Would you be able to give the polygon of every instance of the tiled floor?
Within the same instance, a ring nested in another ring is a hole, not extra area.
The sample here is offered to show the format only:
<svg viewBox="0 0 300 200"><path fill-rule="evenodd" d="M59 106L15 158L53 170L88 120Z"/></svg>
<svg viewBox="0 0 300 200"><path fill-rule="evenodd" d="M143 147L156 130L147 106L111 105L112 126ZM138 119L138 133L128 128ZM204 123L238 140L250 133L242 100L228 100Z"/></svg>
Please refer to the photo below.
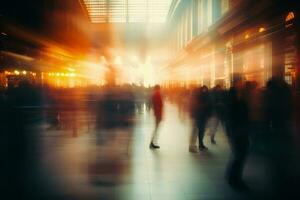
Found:
<svg viewBox="0 0 300 200"><path fill-rule="evenodd" d="M110 199L169 200L232 199L253 199L262 187L266 189L263 168L259 166L259 161L255 162L250 158L246 168L245 177L251 188L253 185L253 193L242 193L235 191L229 187L224 179L224 173L230 152L225 135L220 126L216 137L217 145L211 145L207 136L205 140L209 151L193 154L188 152L190 125L187 119L180 119L176 106L167 103L164 119L159 130L160 134L159 141L161 148L157 150L150 150L148 146L154 123L152 113L147 111L137 114L137 122L133 129L109 131L100 133L92 129L88 130L85 126L81 127L77 137L72 137L68 130L47 130L42 137L41 164L41 174L43 174L43 181L47 183L47 188L51 193L72 198L87 199Z"/></svg>

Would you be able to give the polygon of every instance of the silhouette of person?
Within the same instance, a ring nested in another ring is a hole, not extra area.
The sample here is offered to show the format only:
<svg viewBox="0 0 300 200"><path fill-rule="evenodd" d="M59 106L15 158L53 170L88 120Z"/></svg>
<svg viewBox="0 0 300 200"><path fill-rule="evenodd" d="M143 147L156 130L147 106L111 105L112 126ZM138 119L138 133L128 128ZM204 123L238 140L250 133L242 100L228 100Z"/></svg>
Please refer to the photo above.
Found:
<svg viewBox="0 0 300 200"><path fill-rule="evenodd" d="M199 149L200 150L204 150L208 148L204 145L203 140L205 131L205 127L209 117L211 113L211 101L209 93L208 87L204 85L201 88L199 99L199 105L200 103L197 123L198 131Z"/></svg>
<svg viewBox="0 0 300 200"><path fill-rule="evenodd" d="M211 90L210 95L211 93L212 111L212 115L210 119L210 126L209 130L210 132L211 142L212 144L216 144L215 137L219 124L224 121L224 92L220 85L217 85Z"/></svg>
<svg viewBox="0 0 300 200"><path fill-rule="evenodd" d="M226 121L226 126L228 138L232 153L230 161L227 168L227 179L229 184L233 187L237 189L247 189L247 185L243 182L242 177L244 166L248 154L249 144L249 113L246 98L248 91L244 87L241 77L236 77L234 81L233 85L228 92L228 96L227 109L228 109Z"/></svg>
<svg viewBox="0 0 300 200"><path fill-rule="evenodd" d="M265 96L265 111L267 130L268 132L277 136L283 135L287 137L289 133L289 124L291 117L292 93L287 83L281 78L273 77L267 82Z"/></svg>
<svg viewBox="0 0 300 200"><path fill-rule="evenodd" d="M268 144L270 152L269 151L269 156L272 168L270 169L272 174L273 174L272 178L275 185L277 189L284 198L286 193L292 194L295 186L298 187L296 177L292 167L295 161L294 152L295 152L294 145L294 137L292 133L293 120L292 117L293 104L292 100L293 96L290 86L286 83L284 79L277 77L273 77L266 83L265 100L265 113L266 139L267 137L266 143Z"/></svg>
<svg viewBox="0 0 300 200"><path fill-rule="evenodd" d="M192 152L196 152L195 147L197 145L193 144L196 142L195 139L196 137L195 132L198 131L199 150L205 150L208 148L204 145L203 141L205 129L206 124L211 113L211 101L209 93L207 86L202 86L201 88L195 89L192 95L191 101L190 104L190 111L191 117L193 121L193 128L190 146L189 151Z"/></svg>
<svg viewBox="0 0 300 200"><path fill-rule="evenodd" d="M191 92L191 94L189 102L189 112L191 120L192 125L191 123L192 129L190 139L189 148L189 152L193 153L197 153L198 151L197 144L197 137L198 133L197 122L199 110L199 101L198 103L199 98L200 88L194 88Z"/></svg>
<svg viewBox="0 0 300 200"><path fill-rule="evenodd" d="M2 161L3 161L0 167L0 173L1 181L0 185L4 199L36 199L35 197L41 194L42 186L37 184L40 180L38 174L39 162L34 155L38 155L38 151L40 142L38 137L36 137L39 129L35 127L42 122L42 112L41 108L43 104L40 89L32 85L27 81L25 80L18 83L18 87L8 88L4 96L0 97L0 110L1 114L0 119L1 134L0 147L0 153ZM34 194L29 191L36 190Z"/></svg>
<svg viewBox="0 0 300 200"><path fill-rule="evenodd" d="M153 93L151 97L151 100L153 108L155 120L155 128L152 135L151 142L149 147L152 149L155 148L160 148L160 145L159 147L157 142L158 138L158 129L162 119L163 111L163 103L162 96L160 91L160 87L159 85L155 85Z"/></svg>

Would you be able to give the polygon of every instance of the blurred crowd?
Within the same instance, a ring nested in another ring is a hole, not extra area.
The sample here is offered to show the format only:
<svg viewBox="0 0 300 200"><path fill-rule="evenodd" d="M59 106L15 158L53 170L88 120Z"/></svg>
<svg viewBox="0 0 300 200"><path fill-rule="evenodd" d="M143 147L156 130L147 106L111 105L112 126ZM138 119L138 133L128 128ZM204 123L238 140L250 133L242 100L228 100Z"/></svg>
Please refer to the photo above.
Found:
<svg viewBox="0 0 300 200"><path fill-rule="evenodd" d="M240 77L235 77L231 88L226 89L218 85L211 89L204 85L199 87L184 88L180 87L169 88L165 92L169 100L179 106L180 115L191 120L192 130L190 141L189 151L193 153L207 149L203 139L206 132L210 138L212 145L217 143L215 136L219 127L223 127L228 139L232 154L231 159L227 167L226 177L231 186L241 189L246 189L247 186L242 179L244 165L250 152L254 152L259 155L262 155L268 158L274 171L274 178L281 179L275 181L281 183L287 187L293 188L292 184L299 176L299 170L295 169L297 165L294 163L299 163L299 115L299 93L293 91L290 87L284 80L275 77L270 79L263 88L258 88L256 81L245 81Z"/></svg>
<svg viewBox="0 0 300 200"><path fill-rule="evenodd" d="M297 135L295 135L298 129L298 123L299 93L293 91L290 87L284 80L274 77L267 82L265 87L258 87L256 81L244 81L240 78L235 79L232 87L228 89L223 88L222 86L218 85L210 89L205 85L197 87L183 88L185 87L174 87L166 89L163 92L168 100L177 105L181 114L197 123L204 123L197 126L203 131L205 125L214 117L213 124L218 127L221 123L228 131L238 126L243 127L248 130L252 140L261 140L267 135L275 136L285 140L293 140L297 141ZM214 143L216 142L214 138L215 130L209 130L211 133L211 142ZM199 145L205 148L204 145ZM260 141L255 141L259 143Z"/></svg>
<svg viewBox="0 0 300 200"><path fill-rule="evenodd" d="M149 96L152 89L132 85L74 88L54 88L46 85L42 86L34 85L26 81L20 81L18 86L14 86L5 88L0 91L0 156L4 163L0 167L0 176L3 181L0 182L0 187L5 191L4 196L8 196L12 199L43 199L48 196L51 200L51 192L43 180L48 175L44 173L40 162L44 147L43 139L47 134L52 135L59 134L59 137L77 137L81 134L86 134L93 133L93 138L95 137L90 146L97 148L89 153L89 160L88 173L92 183L97 182L98 175L105 175L118 174L122 168L122 163L124 160L119 156L128 155L129 142L133 132L132 129L135 123L135 114L149 111L150 105ZM32 192L32 191L39 187L38 191ZM123 152L118 152L120 148ZM43 185L39 184L43 181Z"/></svg>
<svg viewBox="0 0 300 200"><path fill-rule="evenodd" d="M46 86L40 87L32 85L25 81L20 83L18 87L9 87L1 91L0 97L1 155L7 163L1 166L0 172L9 182L3 185L9 191L17 187L22 191L32 177L36 160L32 161L32 155L38 155L40 150L34 127L43 125L48 130L66 130L72 137L77 137L83 127L88 134L92 129L97 131L96 137L97 145L103 153L101 160L91 164L90 171L92 180L96 173L109 173L96 166L109 165L104 168L114 174L121 161L111 150L106 151L104 147L112 147L114 142L119 140L128 141L132 134L132 128L136 121L136 113L148 112L153 107L155 118L155 126L149 148L158 149L158 127L163 118L163 105L165 100L178 106L180 118L191 122L192 130L189 147L189 151L193 153L207 150L207 146L203 140L205 133L209 134L211 144L217 144L216 136L219 127L223 127L231 148L231 158L227 168L226 178L231 186L240 189L248 189L242 178L244 166L250 151L267 157L271 162L275 181L289 187L299 174L293 168L297 167L300 159L298 154L299 146L299 94L291 89L289 85L282 79L274 78L270 79L263 88L259 88L255 82L246 81L238 77L233 80L232 87L228 89L222 88L219 84L210 90L206 85L188 88L182 87L161 87L147 88L133 85L93 87L85 88L53 88ZM129 146L127 142L123 148L127 153ZM110 155L107 160L103 161L105 155ZM118 141L115 145L123 145ZM28 159L32 162L27 166ZM123 134L117 134L120 130ZM31 172L23 172L27 169ZM29 176L24 178L24 174Z"/></svg>

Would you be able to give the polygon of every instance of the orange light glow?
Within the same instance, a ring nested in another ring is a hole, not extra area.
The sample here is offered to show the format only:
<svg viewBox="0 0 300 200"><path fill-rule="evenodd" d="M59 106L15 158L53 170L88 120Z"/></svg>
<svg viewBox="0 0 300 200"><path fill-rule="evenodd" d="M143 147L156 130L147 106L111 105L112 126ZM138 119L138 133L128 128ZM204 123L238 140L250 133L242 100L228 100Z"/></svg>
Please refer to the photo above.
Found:
<svg viewBox="0 0 300 200"><path fill-rule="evenodd" d="M259 33L261 33L265 31L266 29L264 27L260 27L259 29Z"/></svg>
<svg viewBox="0 0 300 200"><path fill-rule="evenodd" d="M247 39L251 38L250 37L249 33L248 35L247 33L244 38Z"/></svg>
<svg viewBox="0 0 300 200"><path fill-rule="evenodd" d="M295 18L295 16L294 12L289 12L287 16L286 17L285 21L287 22Z"/></svg>
<svg viewBox="0 0 300 200"><path fill-rule="evenodd" d="M76 74L74 73L70 73L70 77L76 77Z"/></svg>

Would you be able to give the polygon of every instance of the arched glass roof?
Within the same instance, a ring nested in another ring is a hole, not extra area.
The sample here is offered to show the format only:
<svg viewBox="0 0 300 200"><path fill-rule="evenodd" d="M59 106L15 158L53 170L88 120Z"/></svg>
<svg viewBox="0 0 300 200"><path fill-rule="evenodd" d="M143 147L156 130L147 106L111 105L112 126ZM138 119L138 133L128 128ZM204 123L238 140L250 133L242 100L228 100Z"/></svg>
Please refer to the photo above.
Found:
<svg viewBox="0 0 300 200"><path fill-rule="evenodd" d="M85 4L91 20L94 23L141 23L139 22L146 23L161 23L165 22L172 0L83 0Z"/></svg>

